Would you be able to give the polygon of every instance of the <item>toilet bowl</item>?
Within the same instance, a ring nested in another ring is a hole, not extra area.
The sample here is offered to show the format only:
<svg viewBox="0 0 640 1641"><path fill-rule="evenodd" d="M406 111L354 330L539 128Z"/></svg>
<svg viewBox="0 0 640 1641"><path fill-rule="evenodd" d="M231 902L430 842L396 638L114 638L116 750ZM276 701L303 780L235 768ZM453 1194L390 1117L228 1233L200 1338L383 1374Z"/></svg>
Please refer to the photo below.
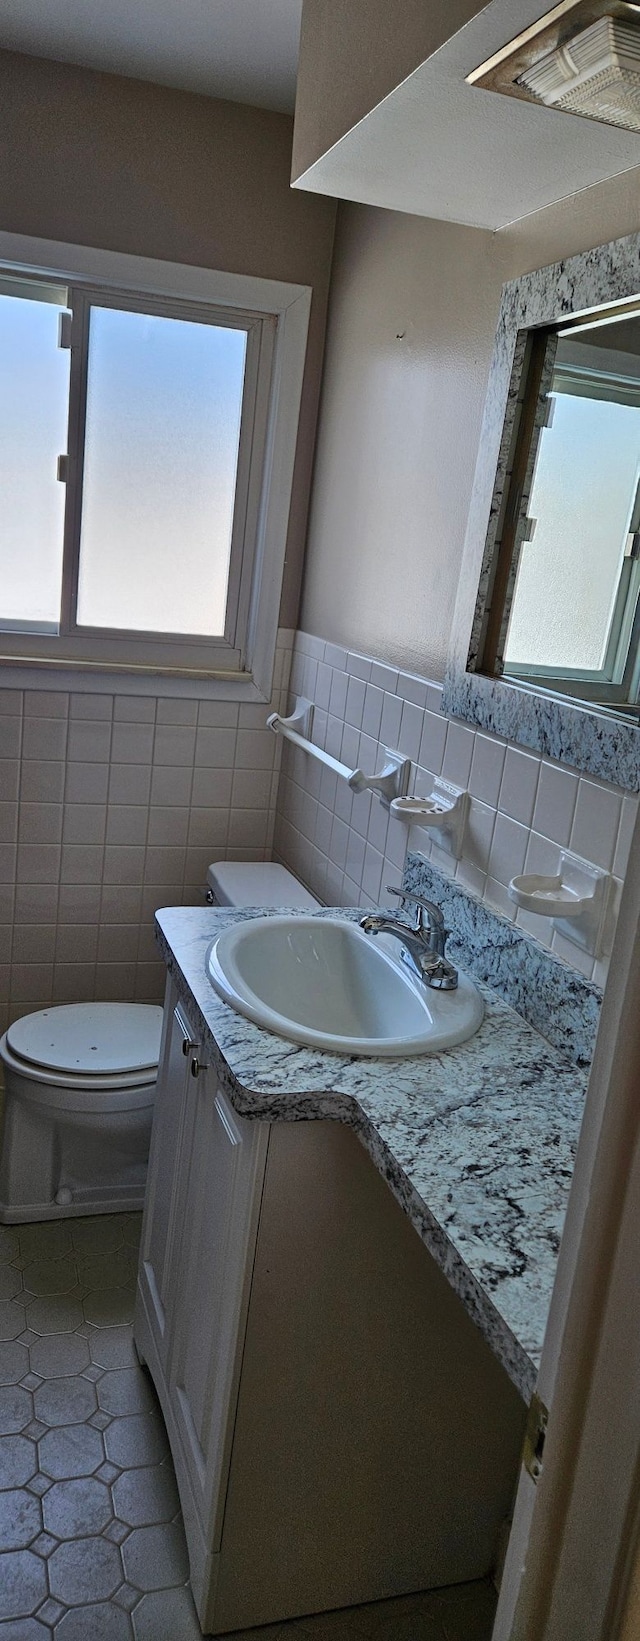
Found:
<svg viewBox="0 0 640 1641"><path fill-rule="evenodd" d="M87 1003L54 1007L23 1017L12 1024L0 1041L5 1088L4 1132L0 1162L0 1221L11 1223L99 1212L137 1210L143 1203L162 1023L162 1008L152 1005L113 1003Z"/></svg>
<svg viewBox="0 0 640 1641"><path fill-rule="evenodd" d="M81 1003L48 1008L15 1021L0 1040L0 1051L5 1087L4 1127L0 1163L0 1222L13 1223L139 1209L143 1204L163 1014L159 1006L127 1003ZM210 904L266 907L284 905L313 910L319 904L285 868L269 863L217 862L207 872L207 899Z"/></svg>

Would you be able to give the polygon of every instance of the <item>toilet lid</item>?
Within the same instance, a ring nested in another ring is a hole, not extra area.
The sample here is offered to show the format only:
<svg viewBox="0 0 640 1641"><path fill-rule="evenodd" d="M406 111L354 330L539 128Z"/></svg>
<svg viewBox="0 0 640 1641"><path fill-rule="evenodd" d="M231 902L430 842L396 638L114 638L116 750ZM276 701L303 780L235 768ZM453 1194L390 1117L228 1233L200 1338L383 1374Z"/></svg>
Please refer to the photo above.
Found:
<svg viewBox="0 0 640 1641"><path fill-rule="evenodd" d="M159 1006L121 1003L83 1003L49 1008L23 1017L11 1025L7 1033L8 1046L15 1055L34 1065L62 1072L103 1077L155 1067L158 1062L163 1011Z"/></svg>

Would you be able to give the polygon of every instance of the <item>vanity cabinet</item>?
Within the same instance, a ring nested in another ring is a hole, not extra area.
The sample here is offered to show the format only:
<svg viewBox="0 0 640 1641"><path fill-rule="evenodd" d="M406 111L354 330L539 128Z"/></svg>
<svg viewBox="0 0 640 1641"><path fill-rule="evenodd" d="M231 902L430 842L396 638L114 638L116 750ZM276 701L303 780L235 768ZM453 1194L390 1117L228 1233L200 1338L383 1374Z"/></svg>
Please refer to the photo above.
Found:
<svg viewBox="0 0 640 1641"><path fill-rule="evenodd" d="M193 1590L202 1629L213 1634L481 1576L490 1569L516 1478L525 1406L349 1126L331 1120L265 1123L238 1117L221 1086L169 981L141 1250L135 1325L136 1346L153 1375L166 1421L184 1513Z"/></svg>

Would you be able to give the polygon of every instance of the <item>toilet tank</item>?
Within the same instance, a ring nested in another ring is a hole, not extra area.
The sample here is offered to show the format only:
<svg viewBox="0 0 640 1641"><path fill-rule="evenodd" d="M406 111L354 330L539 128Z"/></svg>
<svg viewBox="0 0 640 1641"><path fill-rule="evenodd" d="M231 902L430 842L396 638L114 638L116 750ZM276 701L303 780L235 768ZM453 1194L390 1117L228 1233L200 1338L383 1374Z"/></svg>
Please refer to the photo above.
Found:
<svg viewBox="0 0 640 1641"><path fill-rule="evenodd" d="M274 863L234 862L225 861L212 864L208 867L206 897L208 903L223 906L285 907L306 910L318 910L320 904L303 886L295 876L281 865Z"/></svg>

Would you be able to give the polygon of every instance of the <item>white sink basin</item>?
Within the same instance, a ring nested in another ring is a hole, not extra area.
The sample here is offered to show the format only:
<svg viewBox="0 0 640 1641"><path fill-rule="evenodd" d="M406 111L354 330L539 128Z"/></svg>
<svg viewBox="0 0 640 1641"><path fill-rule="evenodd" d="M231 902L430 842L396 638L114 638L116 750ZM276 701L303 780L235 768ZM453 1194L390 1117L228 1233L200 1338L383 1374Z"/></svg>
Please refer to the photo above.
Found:
<svg viewBox="0 0 640 1641"><path fill-rule="evenodd" d="M337 918L279 915L246 920L227 928L216 937L207 954L207 973L216 992L232 1007L257 1024L301 1044L351 1055L395 1057L432 1053L464 1042L482 1023L484 1007L476 987L461 973L457 990L442 993L419 982L401 960L402 947L388 936L367 936L356 923Z"/></svg>

